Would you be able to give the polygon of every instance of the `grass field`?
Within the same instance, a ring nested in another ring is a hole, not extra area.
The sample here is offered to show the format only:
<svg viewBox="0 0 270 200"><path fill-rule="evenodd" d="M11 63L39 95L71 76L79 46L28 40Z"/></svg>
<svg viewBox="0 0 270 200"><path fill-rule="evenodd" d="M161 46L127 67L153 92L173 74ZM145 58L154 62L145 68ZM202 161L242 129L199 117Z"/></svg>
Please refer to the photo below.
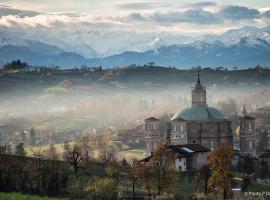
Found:
<svg viewBox="0 0 270 200"><path fill-rule="evenodd" d="M248 186L249 191L256 192L270 192L270 184L265 184L252 182L249 186L249 188Z"/></svg>
<svg viewBox="0 0 270 200"><path fill-rule="evenodd" d="M37 154L41 152L42 154L42 152L46 152L48 149L49 151L50 145L43 145L45 146L37 147L30 147L26 148L26 149L27 156L34 156L32 155ZM54 147L55 147L58 154L61 155L62 155L63 151L64 144L55 144ZM74 143L70 143L71 146Z"/></svg>
<svg viewBox="0 0 270 200"><path fill-rule="evenodd" d="M134 149L130 150L124 151L119 152L119 157L120 159L124 158L128 160L132 160L136 158L137 159L139 160L144 158L144 150L138 149Z"/></svg>
<svg viewBox="0 0 270 200"><path fill-rule="evenodd" d="M68 198L56 198L42 197L38 196L26 195L18 193L0 193L0 199L3 200L68 200Z"/></svg>

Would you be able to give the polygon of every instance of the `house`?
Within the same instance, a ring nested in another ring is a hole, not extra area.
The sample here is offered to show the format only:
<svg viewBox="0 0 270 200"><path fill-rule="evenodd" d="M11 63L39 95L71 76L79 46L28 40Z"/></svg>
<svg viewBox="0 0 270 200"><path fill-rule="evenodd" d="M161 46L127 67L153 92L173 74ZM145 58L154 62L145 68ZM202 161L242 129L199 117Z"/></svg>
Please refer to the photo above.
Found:
<svg viewBox="0 0 270 200"><path fill-rule="evenodd" d="M210 149L208 149L198 144L185 144L183 145L173 145L165 146L166 150L167 153L165 157L169 157L174 159L172 163L174 164L176 170L179 171L183 172L188 171L193 171L197 170L201 167L207 162L208 154L210 151ZM153 154L139 161L145 164L149 163L153 158L155 154L154 152Z"/></svg>
<svg viewBox="0 0 270 200"><path fill-rule="evenodd" d="M208 154L210 151L210 149L208 149L198 144L187 144L183 145L170 145L169 148L174 154L178 155L175 160L175 166L177 170L182 171L190 171L199 169L201 167L207 162Z"/></svg>

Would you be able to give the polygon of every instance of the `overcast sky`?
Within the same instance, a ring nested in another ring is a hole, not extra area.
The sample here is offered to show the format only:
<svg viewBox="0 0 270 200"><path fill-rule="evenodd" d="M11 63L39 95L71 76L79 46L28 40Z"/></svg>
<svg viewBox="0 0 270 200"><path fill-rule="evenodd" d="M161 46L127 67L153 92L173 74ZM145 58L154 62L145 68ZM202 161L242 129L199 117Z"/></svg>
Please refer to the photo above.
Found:
<svg viewBox="0 0 270 200"><path fill-rule="evenodd" d="M238 1L232 0L206 1L197 1L167 0L151 1L109 0L14 0L0 0L0 26L7 28L45 28L51 29L55 28L70 29L75 27L83 29L89 29L93 30L100 29L114 30L157 31L173 31L185 34L194 33L194 34L207 33L221 33L230 29L239 28L246 26L263 27L268 26L270 21L270 0L242 0Z"/></svg>

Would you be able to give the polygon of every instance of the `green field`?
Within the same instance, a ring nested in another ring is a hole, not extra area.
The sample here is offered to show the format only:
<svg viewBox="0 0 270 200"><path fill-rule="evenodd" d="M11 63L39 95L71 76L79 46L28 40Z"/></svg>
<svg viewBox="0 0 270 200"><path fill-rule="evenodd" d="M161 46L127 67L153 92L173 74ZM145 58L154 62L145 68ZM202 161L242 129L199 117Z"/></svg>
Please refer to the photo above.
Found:
<svg viewBox="0 0 270 200"><path fill-rule="evenodd" d="M270 184L265 184L252 182L249 186L249 188L248 186L249 191L256 192L270 192Z"/></svg>
<svg viewBox="0 0 270 200"><path fill-rule="evenodd" d="M26 195L18 193L0 193L0 199L3 200L68 200L68 198L56 198L42 197L38 196Z"/></svg>
<svg viewBox="0 0 270 200"><path fill-rule="evenodd" d="M50 145L43 145L45 146L37 147L27 147L26 150L27 156L34 156L32 155L37 154L41 152L42 154L42 152L46 152L48 149L49 151ZM62 155L64 146L64 144L54 144L54 148L55 147L58 154L61 155ZM71 145L74 143L68 143Z"/></svg>
<svg viewBox="0 0 270 200"><path fill-rule="evenodd" d="M134 159L138 159L139 160L144 158L144 150L138 149L134 149L130 150L124 151L119 152L119 157L121 158L119 159L124 158L131 161Z"/></svg>

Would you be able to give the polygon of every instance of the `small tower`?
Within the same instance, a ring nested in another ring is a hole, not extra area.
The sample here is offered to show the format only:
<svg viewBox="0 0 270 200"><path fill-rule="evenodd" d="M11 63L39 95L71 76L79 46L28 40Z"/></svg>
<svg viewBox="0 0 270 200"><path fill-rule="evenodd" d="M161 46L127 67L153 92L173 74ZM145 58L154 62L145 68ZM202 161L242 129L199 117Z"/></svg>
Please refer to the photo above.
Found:
<svg viewBox="0 0 270 200"><path fill-rule="evenodd" d="M245 105L244 105L242 113L243 115L244 116L240 117L240 153L244 155L249 155L253 157L257 156L256 155L256 137L254 123L255 119L252 117L248 115Z"/></svg>
<svg viewBox="0 0 270 200"><path fill-rule="evenodd" d="M149 156L159 148L161 142L160 139L160 130L159 125L160 127L160 121L157 119L153 117L149 117L151 118L145 119L145 125L144 129L145 137L144 135L145 141L145 146L146 144L145 152L145 156Z"/></svg>
<svg viewBox="0 0 270 200"><path fill-rule="evenodd" d="M198 105L201 106L207 106L206 99L206 88L201 84L200 77L200 73L198 70L198 75L197 82L194 88L192 88L192 106Z"/></svg>

